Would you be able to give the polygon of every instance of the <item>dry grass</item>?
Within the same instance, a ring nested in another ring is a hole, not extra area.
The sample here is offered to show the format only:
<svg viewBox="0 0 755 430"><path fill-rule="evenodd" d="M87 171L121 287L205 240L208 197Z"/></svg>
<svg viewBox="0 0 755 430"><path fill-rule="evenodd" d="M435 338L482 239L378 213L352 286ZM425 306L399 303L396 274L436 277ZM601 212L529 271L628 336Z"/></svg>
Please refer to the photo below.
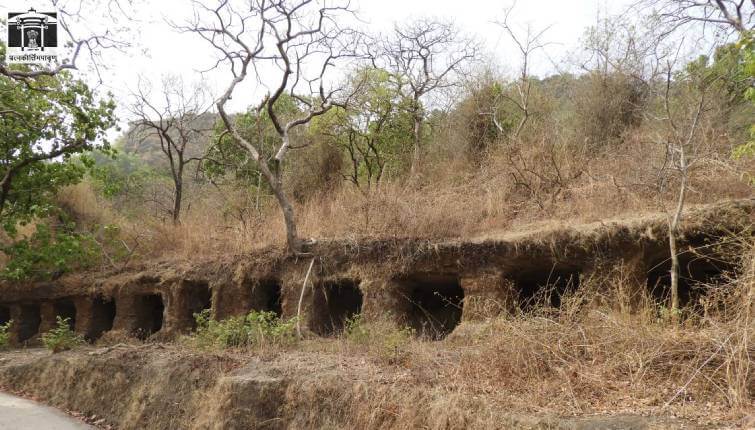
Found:
<svg viewBox="0 0 755 430"><path fill-rule="evenodd" d="M411 423L460 416L475 420L495 419L495 408L522 413L543 413L580 416L590 414L636 414L679 417L700 421L738 420L755 412L755 322L751 313L755 296L755 247L746 257L741 277L717 289L725 294L708 294L701 312L686 311L683 324L674 323L662 307L644 294L632 296L621 278L609 285L594 279L576 293L564 297L561 308L536 307L531 311L477 323L464 323L443 342L414 341L408 347L407 357L401 361L401 367L410 372L409 385L431 394L424 408L399 408L394 426L410 429ZM418 391L403 387L390 394L400 398L375 395L368 403L352 407L364 412L383 405L414 404ZM373 336L369 346L361 349L380 363L385 363L383 354L372 346L381 342ZM352 341L344 352L355 354ZM475 411L474 404L489 405ZM433 409L438 416L431 417L427 409ZM484 415L471 418L476 412Z"/></svg>
<svg viewBox="0 0 755 430"><path fill-rule="evenodd" d="M471 393L505 393L506 401L519 410L582 414L596 411L632 411L653 409L659 411L668 405L677 408L691 405L696 408L713 402L721 410L730 409L734 413L743 413L753 400L744 385L755 382L751 373L737 371L742 363L736 352L740 346L738 336L745 336L750 345L755 339L750 326L748 335L725 325L705 325L701 327L678 327L656 321L640 321L595 309L572 318L554 317L534 317L495 321L477 334L452 374L458 372L458 383Z"/></svg>
<svg viewBox="0 0 755 430"><path fill-rule="evenodd" d="M398 179L389 179L367 194L346 183L331 192L315 194L306 201L294 204L300 236L319 238L410 237L441 239L476 237L492 230L526 230L534 224L557 220L564 225L591 222L625 214L658 212L664 202L667 207L673 206L673 188L661 198L652 189L652 169L644 165L640 147L626 153L594 158L580 167L578 176L561 184L541 181L533 174L531 189L516 184L511 175L512 169L502 154L492 154L482 168L474 169L467 164L445 162L428 165L422 178L407 184ZM115 224L120 226L124 240L144 257L165 256L189 257L243 252L272 245L281 246L285 243L285 229L279 209L271 196L262 196L260 211L255 211L247 196L219 192L213 188L195 188L187 199L181 225L175 226L165 217L153 216L149 210L136 218L122 216L85 183L64 190L60 198L66 208L86 224ZM727 163L710 162L694 174L688 205L710 203L726 199L752 197L752 188L740 174L752 166L753 159L737 163L727 159Z"/></svg>
<svg viewBox="0 0 755 430"><path fill-rule="evenodd" d="M299 198L293 203L300 237L354 239L381 237L417 237L440 240L478 238L494 231L531 231L542 225L557 223L565 226L673 209L678 183L668 168L666 147L657 141L664 131L652 122L629 126L618 136L606 142L588 142L577 125L566 122L554 113L530 124L521 138L514 140L501 136L470 159L467 148L476 146L458 132L469 124L448 122L436 130L432 142L426 142L426 155L419 175L411 178L398 168L407 161L393 158L379 187L366 191L344 180L334 186L340 173L334 164L306 163L309 158L332 152L316 145L303 152L294 151L284 170L289 195ZM88 182L63 190L59 201L84 226L115 224L120 227L121 239L135 252L134 259L185 258L241 253L285 244L285 227L276 200L270 195L255 196L254 191L233 182L218 187L186 179L181 225L173 225L164 208L172 206L170 182L155 183L145 195L130 195L109 201L96 193ZM707 120L705 130L697 140L696 163L690 173L687 207L729 199L752 198L753 190L748 173L755 170L755 158L731 159L731 149L741 142ZM138 207L125 206L138 201ZM596 100L598 110L603 100Z"/></svg>
<svg viewBox="0 0 755 430"><path fill-rule="evenodd" d="M400 360L379 346L396 333L385 329L366 346L347 340L317 340L300 344L295 350L279 351L276 361L304 355L333 354L340 363L367 359L387 381L374 385L369 375L353 375L356 391L338 392L339 423L357 427L409 428L453 422L480 428L495 424L503 411L573 415L631 413L674 416L703 421L737 420L755 412L755 366L755 252L750 239L744 239L740 277L709 292L705 303L686 313L683 323L675 324L664 309L648 297L634 295L630 279L613 274L611 284L602 279L585 280L577 293L564 297L560 309L538 307L533 311L476 323L464 323L442 343L414 340L401 347ZM657 197L630 183L643 175L636 164L630 166L622 156L595 162L593 171L570 183L550 205L543 209L510 184L504 172L496 172L494 158L480 171L456 171L443 177L441 165L427 172L422 183L407 185L391 180L367 197L349 186L296 205L302 235L318 237L417 236L438 238L467 237L494 229L520 229L533 222L555 219L565 222L590 221L630 212L657 210ZM272 201L262 207L262 214L243 220L218 215L225 201L209 193L201 199L193 199L182 226L175 226L155 220L130 225L152 254L192 257L201 254L242 252L257 246L283 243L283 224ZM689 204L751 196L752 188L735 173L740 170L712 163L697 175ZM329 389L325 380L307 389L319 396ZM103 208L100 214L91 218L111 216ZM85 203L80 210L101 206Z"/></svg>
<svg viewBox="0 0 755 430"><path fill-rule="evenodd" d="M106 350L71 352L56 358L33 356L34 352L16 352L0 368L12 388L28 390L53 403L105 417L128 428L204 428L215 422L220 427L251 427L271 418L290 428L477 428L573 428L561 417L547 425L537 420L544 415L586 417L596 415L634 415L681 418L681 423L650 428L693 428L697 422L712 428L736 425L755 412L755 367L755 322L752 318L755 294L755 247L749 237L738 277L708 294L701 312L687 312L681 324L674 323L651 298L637 291L621 267L607 274L614 280L588 279L576 293L565 296L559 309L537 307L532 310L475 323L463 323L444 341L411 340L382 324L363 336L307 340L282 349L202 351L180 345L121 344ZM110 402L106 392L123 392L123 402ZM400 354L388 354L385 345L399 345ZM75 373L85 381L71 386L70 377Z"/></svg>

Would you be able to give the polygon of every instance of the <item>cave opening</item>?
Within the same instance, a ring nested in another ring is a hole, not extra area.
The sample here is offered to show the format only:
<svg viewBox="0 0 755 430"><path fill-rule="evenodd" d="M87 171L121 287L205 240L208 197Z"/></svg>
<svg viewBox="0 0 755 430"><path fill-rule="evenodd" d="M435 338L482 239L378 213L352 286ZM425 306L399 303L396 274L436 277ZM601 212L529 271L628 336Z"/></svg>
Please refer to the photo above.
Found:
<svg viewBox="0 0 755 430"><path fill-rule="evenodd" d="M63 299L56 300L53 304L54 313L56 318L56 325L58 317L62 319L67 320L67 324L70 329L74 330L76 326L76 318L77 316L76 307L73 300L67 298Z"/></svg>
<svg viewBox="0 0 755 430"><path fill-rule="evenodd" d="M18 324L17 328L18 340L20 342L26 341L32 338L38 334L41 321L41 317L40 306L37 304L25 304L20 306L19 321L13 323Z"/></svg>
<svg viewBox="0 0 755 430"><path fill-rule="evenodd" d="M731 265L711 257L702 256L689 252L684 252L679 255L679 307L693 306L698 304L700 300L710 288L726 282L726 273L731 270ZM656 303L665 305L670 303L671 291L671 258L667 255L663 258L657 259L651 264L647 273L647 286L650 296Z"/></svg>
<svg viewBox="0 0 755 430"><path fill-rule="evenodd" d="M427 274L415 276L402 280L406 297L410 304L407 321L420 337L438 341L450 334L461 321L464 298L464 293L457 276Z"/></svg>
<svg viewBox="0 0 755 430"><path fill-rule="evenodd" d="M4 325L8 323L11 319L10 308L6 306L1 306L0 304L0 325Z"/></svg>
<svg viewBox="0 0 755 430"><path fill-rule="evenodd" d="M162 329L163 323L163 317L165 308L161 294L151 294L147 295L138 296L135 301L135 315L136 319L135 330L135 335L141 339L145 339L158 332Z"/></svg>
<svg viewBox="0 0 755 430"><path fill-rule="evenodd" d="M101 297L95 297L92 303L92 312L91 316L92 320L87 333L84 335L89 342L93 342L98 339L105 333L112 330L116 314L116 304L114 300Z"/></svg>
<svg viewBox="0 0 755 430"><path fill-rule="evenodd" d="M184 286L187 297L186 307L192 326L192 330L196 328L196 320L195 315L212 308L212 293L208 283L206 282L186 282Z"/></svg>
<svg viewBox="0 0 755 430"><path fill-rule="evenodd" d="M256 311L273 312L278 316L282 316L282 295L280 283L274 279L263 279L255 282L252 288L252 309Z"/></svg>
<svg viewBox="0 0 755 430"><path fill-rule="evenodd" d="M549 306L555 308L560 308L562 301L562 297L569 292L575 291L579 288L580 280L580 271L574 268L551 266L534 269L526 270L516 274L513 279L518 295L519 307L524 310L532 309L538 306Z"/></svg>
<svg viewBox="0 0 755 430"><path fill-rule="evenodd" d="M340 280L320 283L314 290L314 294L312 310L312 330L322 336L331 336L343 331L348 320L356 315L360 314L363 302L363 296L359 286L359 281L351 280Z"/></svg>

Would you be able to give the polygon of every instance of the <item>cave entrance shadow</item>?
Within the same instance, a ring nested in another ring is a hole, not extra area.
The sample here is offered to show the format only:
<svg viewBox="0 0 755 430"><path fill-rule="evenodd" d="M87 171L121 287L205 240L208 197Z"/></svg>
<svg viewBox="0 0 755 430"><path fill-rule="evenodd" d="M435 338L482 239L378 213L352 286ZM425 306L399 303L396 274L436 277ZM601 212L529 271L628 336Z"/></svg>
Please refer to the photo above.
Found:
<svg viewBox="0 0 755 430"><path fill-rule="evenodd" d="M274 279L263 279L255 282L252 287L252 310L263 312L274 312L278 317L282 317L282 295L280 283Z"/></svg>
<svg viewBox="0 0 755 430"><path fill-rule="evenodd" d="M19 321L14 322L14 324L18 324L17 328L18 340L20 342L28 341L38 334L41 322L41 315L40 306L37 304L24 304L20 306Z"/></svg>
<svg viewBox="0 0 755 430"><path fill-rule="evenodd" d="M208 282L200 281L196 281L190 282L186 281L184 285L186 297L186 310L188 313L188 318L191 322L191 330L195 330L197 325L195 315L203 312L203 311L212 309L212 293Z"/></svg>
<svg viewBox="0 0 755 430"><path fill-rule="evenodd" d="M518 293L518 300L520 308L524 311L532 310L540 306L548 306L556 309L561 307L563 296L569 292L575 292L579 287L581 273L579 269L562 266L544 264L543 267L525 270L515 274L511 278Z"/></svg>
<svg viewBox="0 0 755 430"><path fill-rule="evenodd" d="M76 326L77 312L76 307L72 299L66 299L68 298L56 300L53 304L53 307L55 316L67 320L67 323L70 330L74 330Z"/></svg>
<svg viewBox="0 0 755 430"><path fill-rule="evenodd" d="M691 252L684 252L679 255L679 307L697 306L710 288L727 282L728 275L732 270L732 265L710 256L697 255ZM647 290L650 296L657 304L670 305L671 287L671 263L670 254L652 260L647 273Z"/></svg>
<svg viewBox="0 0 755 430"><path fill-rule="evenodd" d="M116 314L116 305L115 301L111 299L109 300L102 297L97 297L93 299L92 306L91 324L85 335L86 340L90 342L94 342L100 338L105 333L112 330Z"/></svg>
<svg viewBox="0 0 755 430"><path fill-rule="evenodd" d="M134 301L136 322L134 333L139 339L145 339L162 330L165 306L161 294L151 294L147 295L137 296Z"/></svg>
<svg viewBox="0 0 755 430"><path fill-rule="evenodd" d="M0 305L0 325L4 325L8 323L11 319L11 315L9 306L4 306Z"/></svg>
<svg viewBox="0 0 755 430"><path fill-rule="evenodd" d="M418 336L431 340L440 340L450 334L461 321L463 309L464 295L458 276L452 275L430 274L417 274L400 280L404 296L409 305L407 311L406 320L410 327L414 329Z"/></svg>
<svg viewBox="0 0 755 430"><path fill-rule="evenodd" d="M363 302L363 296L359 286L359 281L353 280L340 280L336 281L328 281L321 283L315 287L314 292L312 311L311 327L314 332L322 336L331 336L340 333L345 327L347 321L356 315L360 314Z"/></svg>

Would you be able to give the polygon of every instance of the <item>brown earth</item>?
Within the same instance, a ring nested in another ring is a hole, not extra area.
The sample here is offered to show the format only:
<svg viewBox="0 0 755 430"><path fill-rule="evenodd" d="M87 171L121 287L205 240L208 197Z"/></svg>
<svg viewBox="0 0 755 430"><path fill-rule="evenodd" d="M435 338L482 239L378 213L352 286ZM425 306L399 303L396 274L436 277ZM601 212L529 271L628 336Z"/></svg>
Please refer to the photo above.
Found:
<svg viewBox="0 0 755 430"><path fill-rule="evenodd" d="M275 351L253 355L237 353L203 353L173 345L121 345L113 347L85 349L53 355L43 350L18 351L0 354L0 380L6 390L20 391L58 407L78 411L104 427L110 425L123 429L165 429L402 428L605 429L696 429L735 428L748 425L742 420L726 422L715 409L702 410L683 419L673 417L677 410L663 411L656 406L610 413L604 410L587 411L579 417L560 416L554 413L516 412L495 394L469 396L438 378L428 377L428 370L411 366L387 366L376 363L363 355L321 351ZM438 353L439 360L450 357L452 352L444 349Z"/></svg>
<svg viewBox="0 0 755 430"><path fill-rule="evenodd" d="M711 290L727 292L721 302L698 295L693 282L686 285L687 302L703 310L701 316L690 314L683 326L669 323L656 303L637 300L652 294L650 287L661 282L668 256L665 219L658 215L613 220L581 226L559 225L517 234L494 233L474 240L437 242L413 238L325 241L312 245L313 258L292 257L277 249L207 260L171 260L136 264L107 272L80 273L47 282L0 285L0 309L6 319L14 319L12 339L16 345L36 346L39 334L53 326L56 316L75 316L74 329L100 345L54 355L34 348L0 353L0 387L39 398L57 407L74 410L120 428L482 428L555 429L746 428L755 408L752 396L755 323L748 312L755 270L735 240L751 245L755 199L699 207L688 212L681 240L686 275L704 280L712 270L726 282ZM305 340L293 346L241 351L205 352L177 343L153 343L178 338L192 329L192 313L209 308L216 319L268 309L273 298L283 318L295 317L301 299ZM346 316L360 311L368 323L389 316L416 329L421 337L411 342L401 360L388 360L372 347L385 339L371 338L359 347L339 336ZM568 293L570 282L539 312L525 313L523 298L550 282L554 273L577 283L579 295ZM308 289L301 291L308 265L314 266ZM115 343L132 335L149 341ZM454 301L454 306L439 305L436 296ZM422 332L428 323L435 332Z"/></svg>

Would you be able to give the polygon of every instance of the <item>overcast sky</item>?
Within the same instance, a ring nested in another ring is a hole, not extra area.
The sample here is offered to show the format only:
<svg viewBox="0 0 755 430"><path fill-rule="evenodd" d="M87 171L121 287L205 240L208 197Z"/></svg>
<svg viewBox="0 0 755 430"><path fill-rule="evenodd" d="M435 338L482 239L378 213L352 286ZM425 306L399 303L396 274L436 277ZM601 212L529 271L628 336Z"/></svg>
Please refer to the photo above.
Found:
<svg viewBox="0 0 755 430"><path fill-rule="evenodd" d="M144 1L145 6L139 9L134 31L129 37L138 45L125 54L110 52L106 58L110 68L103 74L104 86L115 94L118 99L127 101L129 92L135 87L139 74L156 81L164 74L178 74L187 82L201 80L216 91L228 84L228 73L211 73L200 76L199 71L213 65L215 55L205 42L191 34L179 34L165 23L166 19L181 21L192 12L189 0ZM505 73L515 71L519 63L514 47L494 21L502 18L504 8L511 5L511 1L489 0L352 0L361 20L374 32L390 30L394 23L425 16L449 19L454 21L462 31L481 40L488 54L487 59ZM586 28L596 22L597 16L622 12L631 0L549 0L529 1L519 0L510 18L512 23L522 29L529 24L538 30L550 26L544 38L553 44L535 60L534 74L543 75L553 72L554 64L561 64L565 57L577 48ZM45 1L1 0L0 10L4 16L7 11L21 11L33 5L42 11L50 9ZM250 83L243 94L235 95L231 108L236 111L250 105L261 92ZM89 25L103 24L94 18ZM120 116L127 117L127 113L122 111ZM96 11L92 11L92 16L97 17Z"/></svg>

